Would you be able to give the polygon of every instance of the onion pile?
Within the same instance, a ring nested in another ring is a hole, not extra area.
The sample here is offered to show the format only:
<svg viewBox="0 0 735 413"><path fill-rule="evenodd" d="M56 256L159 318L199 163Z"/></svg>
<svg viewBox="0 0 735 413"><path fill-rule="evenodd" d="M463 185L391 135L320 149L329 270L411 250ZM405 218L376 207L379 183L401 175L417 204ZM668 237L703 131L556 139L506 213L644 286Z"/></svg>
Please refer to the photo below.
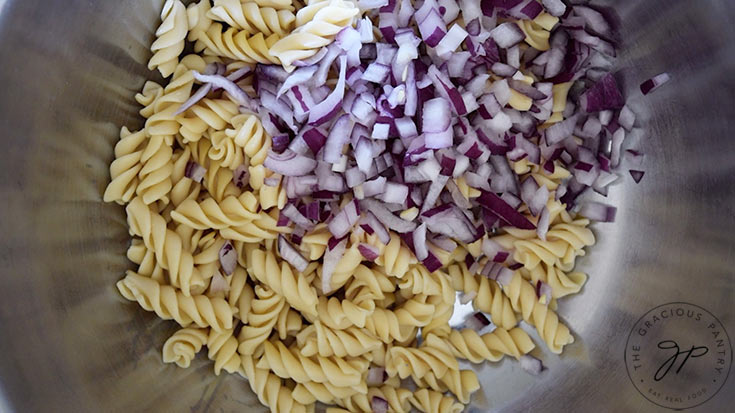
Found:
<svg viewBox="0 0 735 413"><path fill-rule="evenodd" d="M325 261L339 259L341 241L357 226L387 242L393 230L430 271L442 266L432 250L448 242L472 243L507 226L537 231L542 239L548 227L548 189L531 179L521 180L512 167L523 160L552 174L558 166L573 172L554 193L569 210L577 206L577 201L589 188L606 196L610 185L618 179L616 171L628 158L639 164L642 154L623 146L637 119L627 106L611 68L616 51L615 24L606 10L579 2L520 0L484 0L480 2L437 0L376 0L355 27L347 27L337 34L335 41L307 60L294 62L295 69L290 73L278 66L258 65L252 76L260 105L257 111L274 143L264 165L282 176L290 204L282 210L279 224L298 227L289 240L278 240L283 257L298 269L307 265L292 244L299 244L302 235L320 222L326 222L332 235ZM232 89L235 83L215 70L197 77L243 101L241 111L254 111L255 104ZM548 50L537 50L522 25L532 22L531 28L549 30ZM614 207L592 205L581 209L589 218L609 222L615 218ZM467 199L457 185L458 178L481 194ZM378 251L365 245L360 251L366 260L375 260ZM637 183L644 176L638 165L629 172ZM506 259L500 250L489 258L500 263Z"/></svg>

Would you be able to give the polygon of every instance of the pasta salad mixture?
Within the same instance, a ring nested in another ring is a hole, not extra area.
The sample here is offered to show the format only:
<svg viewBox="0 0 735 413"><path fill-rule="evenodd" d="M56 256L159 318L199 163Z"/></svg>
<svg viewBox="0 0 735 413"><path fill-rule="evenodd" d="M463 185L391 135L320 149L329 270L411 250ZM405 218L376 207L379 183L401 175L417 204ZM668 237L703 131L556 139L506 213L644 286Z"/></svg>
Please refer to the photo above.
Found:
<svg viewBox="0 0 735 413"><path fill-rule="evenodd" d="M116 284L123 297L182 327L163 344L163 361L186 367L205 346L216 375L223 371L244 376L262 404L274 412L313 412L318 401L334 412L460 412L481 386L473 370L460 368L460 360L475 364L513 358L529 373L541 373L542 361L528 354L539 344L558 354L575 339L556 311L558 299L580 292L588 276L575 270L575 260L595 243L590 221L613 222L616 208L601 203L578 201L590 189L604 195L624 165L638 183L643 155L628 145L636 117L626 105L611 69L615 55L615 21L607 11L582 1L542 0L200 0L187 6L179 0L166 0L148 68L161 72L164 82L148 81L137 96L146 125L137 132L122 128L104 201L125 205L132 242L126 255L137 267ZM459 329L450 324L457 301L475 308ZM536 343L521 326L536 329L543 343Z"/></svg>

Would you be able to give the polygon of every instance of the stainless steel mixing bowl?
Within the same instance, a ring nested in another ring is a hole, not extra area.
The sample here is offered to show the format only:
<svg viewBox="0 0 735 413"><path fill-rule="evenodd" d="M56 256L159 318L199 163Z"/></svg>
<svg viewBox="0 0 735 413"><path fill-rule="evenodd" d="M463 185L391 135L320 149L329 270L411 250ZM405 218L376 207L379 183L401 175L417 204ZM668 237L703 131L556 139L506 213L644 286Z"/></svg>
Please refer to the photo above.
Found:
<svg viewBox="0 0 735 413"><path fill-rule="evenodd" d="M231 375L213 376L209 362L201 357L187 371L161 362L161 344L176 327L122 300L113 285L129 266L124 255L129 238L122 208L101 202L120 125L141 126L133 96L150 75L145 66L163 0L0 0L0 234L0 411L118 412L141 411L264 411L242 378ZM629 177L612 189L610 197L619 208L617 224L594 225L599 241L580 264L591 276L582 294L561 303L560 312L578 339L561 357L539 353L549 368L538 378L531 377L510 360L479 368L483 390L474 396L474 411L667 411L639 393L624 361L627 338L639 318L657 305L682 301L703 307L719 319L730 334L735 334L735 137L735 9L732 0L610 0L622 17L623 50L618 63L627 93L648 129L639 142L646 152L646 178L637 186ZM691 412L730 411L735 403L735 379L731 378L718 393ZM668 70L673 82L645 98L636 87L645 79ZM694 358L681 374L696 382L712 372L695 369ZM684 330L682 336L704 340L696 330Z"/></svg>

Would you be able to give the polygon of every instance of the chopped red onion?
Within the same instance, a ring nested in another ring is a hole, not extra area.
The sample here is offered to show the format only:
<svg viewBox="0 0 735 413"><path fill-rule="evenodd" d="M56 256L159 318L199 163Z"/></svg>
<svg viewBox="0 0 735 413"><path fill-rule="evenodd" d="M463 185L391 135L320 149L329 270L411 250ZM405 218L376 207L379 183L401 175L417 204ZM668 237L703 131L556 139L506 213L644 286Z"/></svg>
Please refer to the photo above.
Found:
<svg viewBox="0 0 735 413"><path fill-rule="evenodd" d="M214 274L210 282L209 289L209 294L216 294L220 292L227 294L230 289L230 285L225 277L221 273L218 269Z"/></svg>
<svg viewBox="0 0 735 413"><path fill-rule="evenodd" d="M532 356L528 355L524 355L520 357L520 364L523 370L533 375L539 375L543 371L544 367L542 361Z"/></svg>
<svg viewBox="0 0 735 413"><path fill-rule="evenodd" d="M481 312L475 312L467 317L465 322L468 328L478 332L491 325L490 320Z"/></svg>
<svg viewBox="0 0 735 413"><path fill-rule="evenodd" d="M477 296L477 291L472 291L464 293L459 293L458 299L460 303L460 304L465 305L473 301Z"/></svg>
<svg viewBox="0 0 735 413"><path fill-rule="evenodd" d="M542 0L542 3L547 12L551 15L556 17L560 17L564 15L566 11L566 6L562 0Z"/></svg>
<svg viewBox="0 0 735 413"><path fill-rule="evenodd" d="M303 272L307 267L309 263L299 252L299 251L288 242L283 235L279 235L278 242L278 249L279 255L299 272Z"/></svg>
<svg viewBox="0 0 735 413"><path fill-rule="evenodd" d="M186 166L185 171L185 176L191 179L196 182L201 183L207 172L207 169L197 163L193 161L189 161Z"/></svg>
<svg viewBox="0 0 735 413"><path fill-rule="evenodd" d="M295 223L298 226L303 228L307 230L311 230L315 225L299 211L293 204L289 203L282 211L283 215L287 217L290 221Z"/></svg>
<svg viewBox="0 0 735 413"><path fill-rule="evenodd" d="M347 239L345 238L340 241L332 248L328 248L324 255L322 270L322 283L321 287L324 294L327 294L331 292L331 278L340 260L344 255L346 249Z"/></svg>
<svg viewBox="0 0 735 413"><path fill-rule="evenodd" d="M200 101L211 91L213 87L211 83L206 83L199 88L189 99L180 106L176 112L174 112L174 116L177 116L185 112L190 108Z"/></svg>
<svg viewBox="0 0 735 413"><path fill-rule="evenodd" d="M237 265L237 255L231 242L228 240L221 248L219 252L219 261L222 269L227 275L231 275L234 271Z"/></svg>
<svg viewBox="0 0 735 413"><path fill-rule="evenodd" d="M328 225L329 230L335 238L341 238L347 235L360 218L360 208L357 200L354 200L349 203L338 213L333 218Z"/></svg>
<svg viewBox="0 0 735 413"><path fill-rule="evenodd" d="M307 174L315 169L318 163L313 159L296 153L289 149L287 149L282 154L278 154L272 151L268 154L264 164L268 169L286 176L302 176Z"/></svg>
<svg viewBox="0 0 735 413"><path fill-rule="evenodd" d="M371 261L375 261L379 256L379 251L377 247L368 244L362 243L357 247L362 256L367 260Z"/></svg>
<svg viewBox="0 0 735 413"><path fill-rule="evenodd" d="M515 22L507 22L499 25L490 31L490 36L500 48L509 48L519 43L524 40L525 34Z"/></svg>
<svg viewBox="0 0 735 413"><path fill-rule="evenodd" d="M249 181L249 171L247 166L243 164L239 166L234 170L233 175L233 183L239 188L245 188Z"/></svg>
<svg viewBox="0 0 735 413"><path fill-rule="evenodd" d="M347 65L346 56L340 56L340 64L339 79L332 93L331 93L320 103L311 109L309 116L309 124L317 126L324 123L333 118L341 107L345 91L345 81Z"/></svg>
<svg viewBox="0 0 735 413"><path fill-rule="evenodd" d="M598 112L602 110L615 109L620 109L624 106L625 102L613 74L608 73L580 97L580 103L587 113Z"/></svg>
<svg viewBox="0 0 735 413"><path fill-rule="evenodd" d="M406 233L415 230L417 225L413 222L404 220L401 218L396 216L382 204L377 201L369 199L366 199L361 202L365 203L364 209L371 212L380 222L389 228L399 233Z"/></svg>
<svg viewBox="0 0 735 413"><path fill-rule="evenodd" d="M212 87L224 89L239 105L253 111L257 110L258 106L257 102L253 99L234 82L221 75L208 75L202 74L196 71L192 71L196 80L203 83L207 83L212 85Z"/></svg>
<svg viewBox="0 0 735 413"><path fill-rule="evenodd" d="M631 175L634 180L636 184L640 183L645 173L644 171L636 170L629 170L630 175Z"/></svg>
<svg viewBox="0 0 735 413"><path fill-rule="evenodd" d="M387 378L387 374L384 367L373 366L369 368L366 378L366 384L371 387L378 386L385 382Z"/></svg>
<svg viewBox="0 0 735 413"><path fill-rule="evenodd" d="M370 403L372 411L372 413L388 413L389 409L389 404L386 400L382 398L377 396L373 396Z"/></svg>

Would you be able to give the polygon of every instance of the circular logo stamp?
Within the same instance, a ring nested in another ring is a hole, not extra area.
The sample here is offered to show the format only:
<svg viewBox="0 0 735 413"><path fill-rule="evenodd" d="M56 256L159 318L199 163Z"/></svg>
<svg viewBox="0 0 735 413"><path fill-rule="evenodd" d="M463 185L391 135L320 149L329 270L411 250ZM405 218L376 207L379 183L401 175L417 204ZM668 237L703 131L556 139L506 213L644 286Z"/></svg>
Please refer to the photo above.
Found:
<svg viewBox="0 0 735 413"><path fill-rule="evenodd" d="M708 311L696 305L680 302L661 305L651 310L638 320L629 334L625 350L625 361L629 378L640 393L650 401L662 407L679 410L695 407L711 399L723 386L728 376L732 362L732 349L729 337L720 321Z"/></svg>

